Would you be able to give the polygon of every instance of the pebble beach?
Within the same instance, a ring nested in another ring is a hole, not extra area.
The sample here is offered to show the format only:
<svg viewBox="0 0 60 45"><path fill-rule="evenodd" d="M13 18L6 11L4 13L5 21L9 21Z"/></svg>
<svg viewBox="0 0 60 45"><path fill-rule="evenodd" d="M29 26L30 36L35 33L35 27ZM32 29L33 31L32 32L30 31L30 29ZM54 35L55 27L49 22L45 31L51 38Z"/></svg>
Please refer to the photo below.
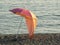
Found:
<svg viewBox="0 0 60 45"><path fill-rule="evenodd" d="M19 33L17 37L17 35L13 35L11 34L9 35L0 35L0 45L60 45L60 34L35 34L33 38L31 39L30 40L27 34L19 35Z"/></svg>

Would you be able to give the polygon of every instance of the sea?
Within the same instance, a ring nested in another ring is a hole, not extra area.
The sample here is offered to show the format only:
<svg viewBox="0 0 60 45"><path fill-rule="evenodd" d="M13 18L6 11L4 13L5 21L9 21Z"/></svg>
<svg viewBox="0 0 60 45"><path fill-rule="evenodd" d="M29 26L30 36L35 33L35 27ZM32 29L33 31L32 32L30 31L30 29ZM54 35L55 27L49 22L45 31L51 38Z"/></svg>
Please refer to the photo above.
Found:
<svg viewBox="0 0 60 45"><path fill-rule="evenodd" d="M0 34L28 34L29 33L27 27L26 23L25 18L22 17L12 13L13 12L8 11L15 8L22 8L27 9L31 11L36 15L37 19L37 26L34 32L35 34L40 33L44 33L42 34L47 33L60 33L60 0L0 0Z"/></svg>

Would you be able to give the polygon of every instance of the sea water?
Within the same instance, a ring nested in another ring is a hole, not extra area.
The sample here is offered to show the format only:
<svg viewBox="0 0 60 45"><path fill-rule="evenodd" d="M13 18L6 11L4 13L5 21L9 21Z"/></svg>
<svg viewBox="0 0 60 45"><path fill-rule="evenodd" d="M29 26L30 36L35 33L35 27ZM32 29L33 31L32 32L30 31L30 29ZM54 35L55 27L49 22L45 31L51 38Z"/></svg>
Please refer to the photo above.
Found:
<svg viewBox="0 0 60 45"><path fill-rule="evenodd" d="M0 0L0 34L18 34L16 33L20 34L24 34L28 33L28 31L26 23L24 18L15 14L14 14L8 11L11 9L18 8L25 8L32 11L37 17L38 18L37 22L37 26L35 30L35 33L60 33L60 0ZM21 22L21 20L22 20L22 21Z"/></svg>

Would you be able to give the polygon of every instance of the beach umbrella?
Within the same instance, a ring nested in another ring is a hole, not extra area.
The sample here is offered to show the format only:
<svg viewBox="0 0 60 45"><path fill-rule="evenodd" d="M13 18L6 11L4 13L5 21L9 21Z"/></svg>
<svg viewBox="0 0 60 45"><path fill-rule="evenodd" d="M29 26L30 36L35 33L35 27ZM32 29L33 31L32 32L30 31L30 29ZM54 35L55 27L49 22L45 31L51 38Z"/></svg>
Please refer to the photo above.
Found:
<svg viewBox="0 0 60 45"><path fill-rule="evenodd" d="M36 27L37 23L37 18L34 13L33 13L30 11L26 9L20 8L15 8L11 10L8 11L14 12L13 13L18 15L24 17L25 20L26 18L27 29L28 27L29 36L31 39L34 35L34 31Z"/></svg>

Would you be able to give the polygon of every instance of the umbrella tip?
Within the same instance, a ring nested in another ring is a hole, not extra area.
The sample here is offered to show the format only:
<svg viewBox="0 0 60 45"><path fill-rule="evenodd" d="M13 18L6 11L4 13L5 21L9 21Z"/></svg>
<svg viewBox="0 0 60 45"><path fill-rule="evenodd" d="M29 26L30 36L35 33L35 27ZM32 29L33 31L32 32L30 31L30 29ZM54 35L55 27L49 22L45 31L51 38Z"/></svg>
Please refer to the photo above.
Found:
<svg viewBox="0 0 60 45"><path fill-rule="evenodd" d="M8 10L11 11L12 13L12 10Z"/></svg>

